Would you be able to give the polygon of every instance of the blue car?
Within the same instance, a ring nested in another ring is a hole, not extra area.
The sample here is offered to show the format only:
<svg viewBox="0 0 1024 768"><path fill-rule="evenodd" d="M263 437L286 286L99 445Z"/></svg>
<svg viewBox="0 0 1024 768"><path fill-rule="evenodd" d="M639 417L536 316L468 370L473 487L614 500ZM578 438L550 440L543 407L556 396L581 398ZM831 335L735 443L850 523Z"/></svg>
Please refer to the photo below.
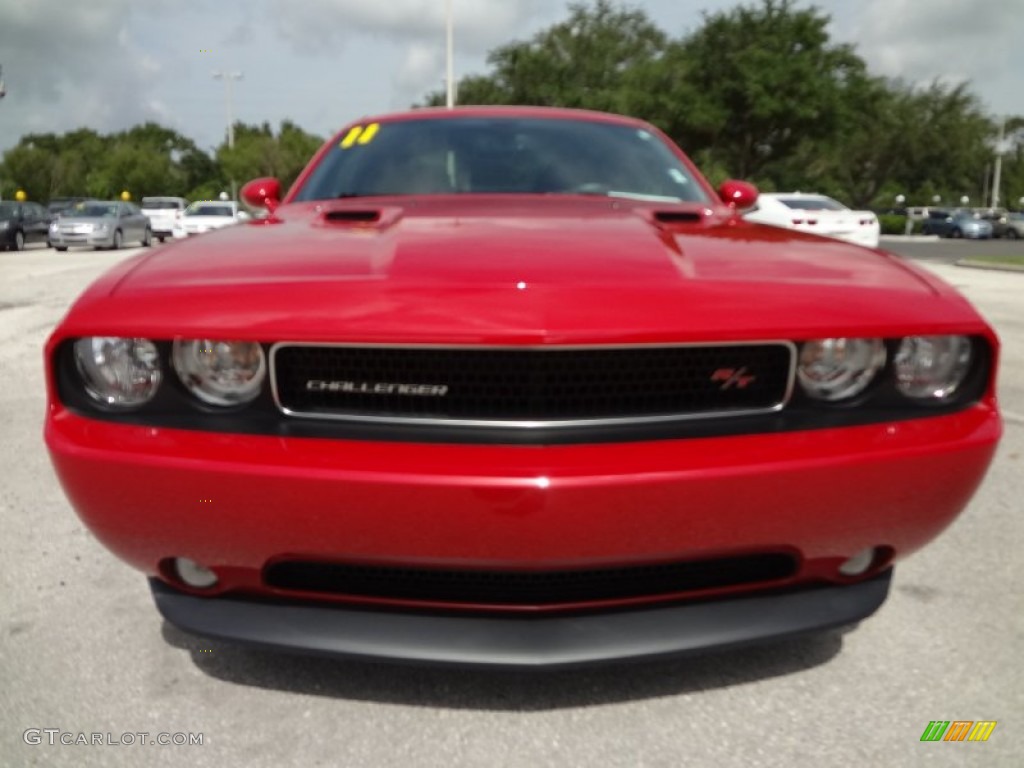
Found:
<svg viewBox="0 0 1024 768"><path fill-rule="evenodd" d="M922 233L926 235L938 235L942 237L958 238L987 239L993 237L993 227L991 222L981 218L969 211L951 211L931 210L922 225Z"/></svg>

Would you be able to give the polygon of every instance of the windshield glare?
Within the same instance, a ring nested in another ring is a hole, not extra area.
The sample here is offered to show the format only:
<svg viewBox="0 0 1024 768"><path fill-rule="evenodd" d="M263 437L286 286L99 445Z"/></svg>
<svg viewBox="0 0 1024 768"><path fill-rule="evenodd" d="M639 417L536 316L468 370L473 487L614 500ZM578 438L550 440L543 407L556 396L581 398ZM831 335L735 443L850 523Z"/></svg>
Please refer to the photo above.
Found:
<svg viewBox="0 0 1024 768"><path fill-rule="evenodd" d="M117 215L117 204L89 203L82 203L72 207L71 216L94 218L103 217L113 217Z"/></svg>
<svg viewBox="0 0 1024 768"><path fill-rule="evenodd" d="M488 116L484 117L429 118L356 126L324 157L296 195L296 201L351 197L430 194L582 194L667 202L686 201L707 202L706 195L681 160L656 135L635 126L585 120Z"/></svg>
<svg viewBox="0 0 1024 768"><path fill-rule="evenodd" d="M231 206L225 205L194 205L186 210L185 215L190 216L217 216L234 217L234 211Z"/></svg>

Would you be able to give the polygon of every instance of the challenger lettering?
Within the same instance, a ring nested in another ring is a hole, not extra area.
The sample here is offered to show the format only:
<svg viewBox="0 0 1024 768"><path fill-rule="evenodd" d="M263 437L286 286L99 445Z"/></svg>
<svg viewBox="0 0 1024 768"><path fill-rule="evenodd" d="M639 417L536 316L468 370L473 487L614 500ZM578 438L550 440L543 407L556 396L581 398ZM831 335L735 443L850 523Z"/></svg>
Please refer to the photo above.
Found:
<svg viewBox="0 0 1024 768"><path fill-rule="evenodd" d="M305 390L313 392L325 392L350 394L393 395L421 397L443 397L448 394L448 385L395 383L385 382L361 382L334 380L321 380L313 379L306 381Z"/></svg>

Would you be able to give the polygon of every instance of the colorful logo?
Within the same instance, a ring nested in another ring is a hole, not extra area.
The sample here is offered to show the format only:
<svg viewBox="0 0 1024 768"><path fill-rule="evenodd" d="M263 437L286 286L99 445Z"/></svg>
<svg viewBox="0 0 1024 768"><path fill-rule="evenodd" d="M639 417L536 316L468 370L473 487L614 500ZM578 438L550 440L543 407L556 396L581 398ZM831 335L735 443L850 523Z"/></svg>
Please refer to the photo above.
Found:
<svg viewBox="0 0 1024 768"><path fill-rule="evenodd" d="M997 725L997 721L930 721L919 741L987 741Z"/></svg>

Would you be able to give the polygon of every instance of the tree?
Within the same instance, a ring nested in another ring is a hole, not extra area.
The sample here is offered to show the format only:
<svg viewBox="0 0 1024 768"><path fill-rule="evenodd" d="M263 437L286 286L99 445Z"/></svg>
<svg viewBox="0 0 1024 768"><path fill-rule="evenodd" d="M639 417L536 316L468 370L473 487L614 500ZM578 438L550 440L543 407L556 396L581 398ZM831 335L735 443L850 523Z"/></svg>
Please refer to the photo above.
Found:
<svg viewBox="0 0 1024 768"><path fill-rule="evenodd" d="M796 9L792 0L763 0L759 6L741 6L725 12L705 16L703 26L681 42L681 72L704 100L700 119L683 126L692 145L707 152L708 156L730 168L733 176L757 178L775 161L790 156L806 141L829 141L842 126L843 103L866 76L866 66L849 45L831 44L827 29L830 19L815 9Z"/></svg>
<svg viewBox="0 0 1024 768"><path fill-rule="evenodd" d="M116 134L103 136L89 129L79 129L63 135L47 134L27 135L14 147L5 153L0 178L4 180L0 192L6 196L14 192L9 187L24 188L32 199L44 200L63 195L87 195L100 198L114 198L126 189L137 199L149 195L184 196L189 190L211 178L220 178L220 173L212 159L196 147L193 141L172 130L150 122Z"/></svg>
<svg viewBox="0 0 1024 768"><path fill-rule="evenodd" d="M239 182L262 176L278 177L285 189L290 186L314 153L323 143L322 139L306 132L290 121L284 120L276 137L268 122L256 127L237 122L234 127L234 147L229 148L223 143L217 150L217 160L226 177Z"/></svg>

